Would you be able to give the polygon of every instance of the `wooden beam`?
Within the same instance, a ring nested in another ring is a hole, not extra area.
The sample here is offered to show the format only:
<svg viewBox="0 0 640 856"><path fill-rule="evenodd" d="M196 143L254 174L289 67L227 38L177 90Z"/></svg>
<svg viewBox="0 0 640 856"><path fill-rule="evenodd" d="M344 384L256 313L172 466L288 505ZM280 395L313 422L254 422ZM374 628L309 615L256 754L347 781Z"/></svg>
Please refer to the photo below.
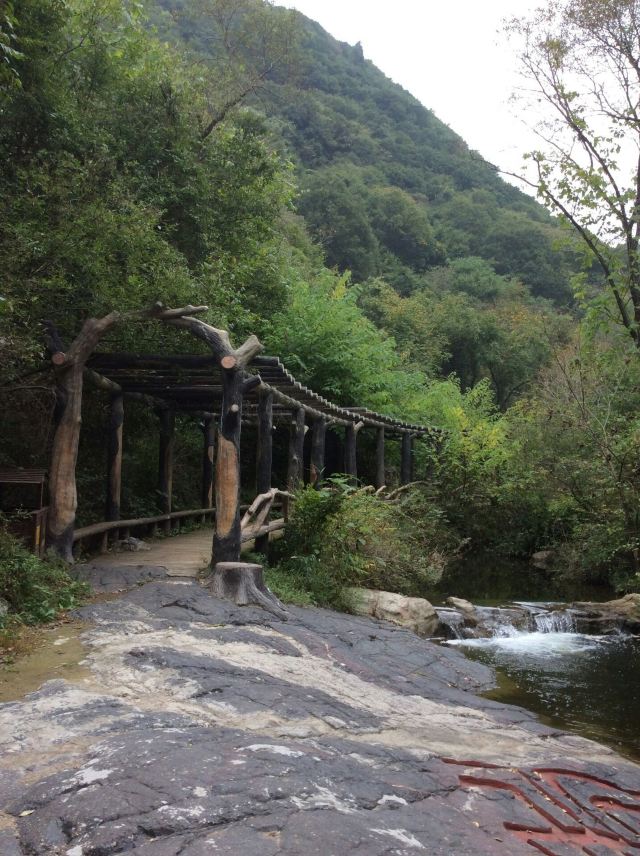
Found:
<svg viewBox="0 0 640 856"><path fill-rule="evenodd" d="M311 453L310 470L310 481L311 485L316 486L324 473L325 465L325 451L326 431L327 423L325 419L320 417L314 420L312 428Z"/></svg>
<svg viewBox="0 0 640 856"><path fill-rule="evenodd" d="M121 479L123 443L124 404L122 392L117 392L111 395L107 445L107 490L105 514L105 520L112 521L120 519L121 487Z"/></svg>
<svg viewBox="0 0 640 856"><path fill-rule="evenodd" d="M201 425L203 434L202 478L201 493L201 504L203 508L212 508L214 497L214 462L215 440L215 420L212 414L205 414Z"/></svg>
<svg viewBox="0 0 640 856"><path fill-rule="evenodd" d="M291 425L289 447L288 476L287 482L289 491L293 492L298 489L302 481L303 475L303 462L305 427L305 408L299 407L294 413Z"/></svg>
<svg viewBox="0 0 640 856"><path fill-rule="evenodd" d="M386 484L385 474L385 428L380 426L377 430L376 455L375 485L378 490Z"/></svg>
<svg viewBox="0 0 640 856"><path fill-rule="evenodd" d="M412 451L413 439L411 433L405 433L402 435L401 450L401 466L400 479L402 486L412 481L413 457Z"/></svg>
<svg viewBox="0 0 640 856"><path fill-rule="evenodd" d="M261 389L259 393L258 412L258 436L256 470L256 493L259 495L267 493L271 488L272 474L273 440L273 393L267 389ZM257 553L264 553L268 550L269 540L269 532L255 537L255 548Z"/></svg>

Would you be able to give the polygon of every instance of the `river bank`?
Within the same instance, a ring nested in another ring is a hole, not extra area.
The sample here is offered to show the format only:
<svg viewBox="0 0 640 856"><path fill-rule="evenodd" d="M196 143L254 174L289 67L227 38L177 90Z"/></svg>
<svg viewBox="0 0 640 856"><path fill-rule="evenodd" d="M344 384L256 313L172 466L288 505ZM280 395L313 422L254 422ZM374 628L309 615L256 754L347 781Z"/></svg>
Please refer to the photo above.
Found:
<svg viewBox="0 0 640 856"><path fill-rule="evenodd" d="M315 609L291 609L287 623L256 609L235 607L211 597L196 581L173 579L151 581L122 595L84 607L77 616L90 625L82 635L88 674L49 682L26 698L0 706L0 852L9 856L93 856L132 851L144 856L202 856L211 852L291 856L350 852L371 856L425 852L437 854L534 853L534 841L607 843L621 853L639 834L624 823L625 812L637 812L640 769L603 746L543 725L530 712L479 696L496 685L492 670L389 624Z"/></svg>

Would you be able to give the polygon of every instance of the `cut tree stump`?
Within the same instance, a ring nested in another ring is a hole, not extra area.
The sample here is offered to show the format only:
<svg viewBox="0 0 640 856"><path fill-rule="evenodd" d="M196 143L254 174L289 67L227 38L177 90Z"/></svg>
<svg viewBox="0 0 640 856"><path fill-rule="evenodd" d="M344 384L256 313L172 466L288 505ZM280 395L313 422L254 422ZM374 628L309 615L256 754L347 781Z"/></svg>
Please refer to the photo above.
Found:
<svg viewBox="0 0 640 856"><path fill-rule="evenodd" d="M219 562L214 567L208 586L214 596L229 600L238 605L256 605L260 606L283 620L287 620L288 613L285 607L264 583L262 565L238 562Z"/></svg>

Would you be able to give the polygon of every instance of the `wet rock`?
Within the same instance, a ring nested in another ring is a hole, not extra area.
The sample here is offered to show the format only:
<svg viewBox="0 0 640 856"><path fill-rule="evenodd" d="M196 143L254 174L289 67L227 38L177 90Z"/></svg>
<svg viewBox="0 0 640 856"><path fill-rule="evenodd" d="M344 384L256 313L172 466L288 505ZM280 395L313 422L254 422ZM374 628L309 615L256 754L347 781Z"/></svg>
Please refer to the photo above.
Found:
<svg viewBox="0 0 640 856"><path fill-rule="evenodd" d="M476 630L480 623L476 608L472 603L464 599L455 597L448 597L445 602L455 609L462 616L462 627L469 629ZM462 634L471 638L485 635L481 627L478 632L466 633ZM486 635L490 635L487 631Z"/></svg>
<svg viewBox="0 0 640 856"><path fill-rule="evenodd" d="M435 609L427 599L410 597L390 592L357 588L352 588L348 590L351 599L355 614L369 616L388 621L412 630L421 636L435 636L439 627L439 619Z"/></svg>
<svg viewBox="0 0 640 856"><path fill-rule="evenodd" d="M570 608L574 616L576 627L579 632L601 634L612 633L618 631L634 634L640 634L640 593L631 593L621 598L602 603L586 602L578 602L571 604Z"/></svg>
<svg viewBox="0 0 640 856"><path fill-rule="evenodd" d="M549 729L524 710L474 695L494 685L491 670L446 647L434 645L402 627L372 618L292 607L288 623L262 610L218 600L194 581L155 580L115 598L98 600L78 610L78 616L94 625L83 635L91 677L87 682L51 681L23 700L0 705L0 853L4 856L93 856L131 852L143 856L326 856L331 853L355 856L410 856L421 851L436 856L525 856L533 851L516 830L563 841L567 815L549 803L548 787L559 801L570 790L588 818L612 824L627 809L625 840L637 819L640 776L636 767L594 743ZM594 845L613 841L607 828L601 843L597 831L589 833ZM539 764L545 789L533 788Z"/></svg>
<svg viewBox="0 0 640 856"><path fill-rule="evenodd" d="M554 550L541 550L532 554L530 558L530 563L536 568L543 570L547 570L552 567L555 556L556 555Z"/></svg>
<svg viewBox="0 0 640 856"><path fill-rule="evenodd" d="M467 600L451 596L446 599L446 603L464 613L475 615L475 609L474 605Z"/></svg>

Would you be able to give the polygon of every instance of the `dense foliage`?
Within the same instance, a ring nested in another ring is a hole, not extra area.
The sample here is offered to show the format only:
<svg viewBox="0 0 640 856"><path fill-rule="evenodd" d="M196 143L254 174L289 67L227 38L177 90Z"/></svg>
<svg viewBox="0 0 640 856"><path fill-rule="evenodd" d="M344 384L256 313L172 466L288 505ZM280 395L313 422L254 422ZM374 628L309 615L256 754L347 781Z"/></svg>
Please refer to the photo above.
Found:
<svg viewBox="0 0 640 856"><path fill-rule="evenodd" d="M451 546L451 538L439 514L417 488L407 492L393 501L385 500L365 491L356 489L341 479L331 479L317 490L310 487L298 494L284 540L278 543L278 553L284 557L271 574L271 581L284 597L303 591L316 605L348 607L344 589L354 586L390 590L418 596L439 581L445 565L445 558L441 548Z"/></svg>
<svg viewBox="0 0 640 856"><path fill-rule="evenodd" d="M519 278L535 293L564 304L571 300L569 284L573 254L559 253L553 244L561 235L557 224L531 198L502 180L497 171L431 112L364 58L360 44L353 47L335 40L316 23L298 15L299 30L294 59L287 53L289 75L282 74L282 45L278 44L273 71L265 75L256 104L267 113L297 163L301 194L298 204L313 237L323 246L329 266L351 270L356 281L383 274L395 288L404 293L416 286L425 269L451 259L477 255L494 264L498 273ZM242 57L241 68L262 68L261 55L247 48L241 32L234 36L230 57L227 3L217 0L188 3L183 0L154 0L155 22L163 34L186 45L198 63L208 64ZM274 7L271 18L289 31L291 13ZM255 6L247 1L230 5Z"/></svg>
<svg viewBox="0 0 640 856"><path fill-rule="evenodd" d="M209 304L211 320L236 336L256 332L299 378L338 403L365 406L445 429L438 443L416 443L416 477L427 485L397 506L334 486L302 494L285 544L288 554L275 573L303 599L337 604L342 584L355 582L413 592L442 569L445 553L464 544L522 556L544 547L557 549L558 572L612 579L621 589L636 585L640 543L637 453L639 441L637 351L605 321L617 308L595 277L590 255L575 282L578 304L571 300L570 281L580 261L567 231L536 202L506 183L453 132L364 58L361 49L338 43L311 21L255 0L155 0L144 14L138 3L109 0L23 0L0 11L0 369L3 396L1 464L46 464L55 412L40 323L49 317L69 342L87 316L153 302ZM149 407L127 404L122 514L151 514L156 504L157 424ZM102 516L105 395L89 391L85 397L78 483L82 523ZM175 506L197 507L200 433L195 419L180 417L176 455ZM102 346L143 351L194 349L193 340L149 323L121 326ZM388 442L388 478L397 476L397 450ZM372 442L363 431L358 442L365 458ZM243 483L251 484L252 454L248 454Z"/></svg>
<svg viewBox="0 0 640 856"><path fill-rule="evenodd" d="M11 622L19 621L28 624L51 622L61 611L77 606L86 594L86 586L73 579L63 565L54 561L43 561L32 554L0 526L0 599L9 609L4 617L0 614L0 629Z"/></svg>

